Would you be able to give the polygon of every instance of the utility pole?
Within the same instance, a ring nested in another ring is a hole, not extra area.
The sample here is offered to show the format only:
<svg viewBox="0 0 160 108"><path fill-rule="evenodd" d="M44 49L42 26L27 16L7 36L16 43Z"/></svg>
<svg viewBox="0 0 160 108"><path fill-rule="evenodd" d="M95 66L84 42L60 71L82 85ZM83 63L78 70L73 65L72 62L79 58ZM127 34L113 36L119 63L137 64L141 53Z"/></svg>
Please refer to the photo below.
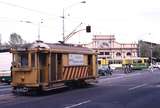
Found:
<svg viewBox="0 0 160 108"><path fill-rule="evenodd" d="M142 40L139 40L138 43L138 56L141 57L141 46Z"/></svg>
<svg viewBox="0 0 160 108"><path fill-rule="evenodd" d="M152 53L153 51L152 50L153 48L152 43L151 41L150 52L151 64L152 67L152 55L153 57ZM151 37L151 33L147 34Z"/></svg>
<svg viewBox="0 0 160 108"><path fill-rule="evenodd" d="M152 49L153 49L152 42L151 43L151 49L150 54L151 52L150 56L151 54L151 66L152 64L152 55L153 57L152 52L153 52Z"/></svg>
<svg viewBox="0 0 160 108"><path fill-rule="evenodd" d="M63 39L63 43L65 43L65 17L66 19L65 13L66 9L71 7L75 5L80 3L85 4L86 2L87 1L83 1L76 3L69 6L65 8L63 8L63 12L61 17L62 19L62 31Z"/></svg>
<svg viewBox="0 0 160 108"><path fill-rule="evenodd" d="M42 18L38 24L38 40L40 40L40 34L41 24L43 23L43 19Z"/></svg>

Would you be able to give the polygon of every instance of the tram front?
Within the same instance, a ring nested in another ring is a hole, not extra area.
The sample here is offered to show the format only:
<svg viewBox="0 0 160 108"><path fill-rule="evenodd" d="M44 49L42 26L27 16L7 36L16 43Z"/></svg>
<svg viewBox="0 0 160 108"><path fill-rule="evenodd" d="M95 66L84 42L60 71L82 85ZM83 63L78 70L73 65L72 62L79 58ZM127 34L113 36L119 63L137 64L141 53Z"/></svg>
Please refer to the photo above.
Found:
<svg viewBox="0 0 160 108"><path fill-rule="evenodd" d="M41 48L41 45L38 43L34 43L36 44L23 45L22 47L14 48L11 51L13 55L12 66L12 83L13 91L18 92L26 92L33 91L33 90L37 91L37 89L40 89L41 85L41 80L44 79L45 81L45 78L41 78L40 75L40 71L45 70L44 68L43 70L41 66L40 68L40 63L44 62L43 64L44 66L44 63L48 63L44 61L44 59L42 61L40 57L44 58L46 56L43 55L47 54L45 50L47 48L45 47ZM41 52L43 53L40 53Z"/></svg>

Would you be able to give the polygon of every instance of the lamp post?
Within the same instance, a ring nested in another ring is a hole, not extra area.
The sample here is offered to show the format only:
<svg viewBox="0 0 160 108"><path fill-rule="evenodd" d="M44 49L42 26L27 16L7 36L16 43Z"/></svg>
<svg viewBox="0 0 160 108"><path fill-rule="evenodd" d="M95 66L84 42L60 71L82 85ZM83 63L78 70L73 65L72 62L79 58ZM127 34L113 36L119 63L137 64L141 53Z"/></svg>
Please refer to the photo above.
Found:
<svg viewBox="0 0 160 108"><path fill-rule="evenodd" d="M62 30L63 39L63 43L65 43L65 9L69 8L77 4L76 2L75 4L73 4L65 8L63 8L63 12L61 17L62 19L62 28L63 32ZM84 3L82 4L86 3L86 1L82 1L77 3Z"/></svg>
<svg viewBox="0 0 160 108"><path fill-rule="evenodd" d="M151 67L152 65L152 55L153 57L152 53L152 51L153 53L152 48L153 50L152 41L150 47L150 51L151 63ZM150 36L151 34L152 33L147 34Z"/></svg>
<svg viewBox="0 0 160 108"><path fill-rule="evenodd" d="M38 37L37 35L39 41L40 39L40 34L41 24L43 23L43 19L42 19L38 22L39 23L35 25L38 25ZM26 20L20 20L20 22L28 23L33 24L34 24L36 23Z"/></svg>

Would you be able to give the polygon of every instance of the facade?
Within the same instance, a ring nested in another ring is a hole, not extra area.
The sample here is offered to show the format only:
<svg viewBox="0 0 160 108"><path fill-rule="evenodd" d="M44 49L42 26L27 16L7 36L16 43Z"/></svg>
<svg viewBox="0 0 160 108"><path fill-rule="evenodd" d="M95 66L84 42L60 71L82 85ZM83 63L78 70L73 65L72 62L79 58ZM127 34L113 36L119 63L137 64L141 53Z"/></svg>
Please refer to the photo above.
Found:
<svg viewBox="0 0 160 108"><path fill-rule="evenodd" d="M134 43L118 43L116 40L114 35L94 35L91 43L86 46L89 47L96 51L97 53L98 51L98 58L104 58L115 59L128 58L132 58L137 57L138 48L138 44Z"/></svg>

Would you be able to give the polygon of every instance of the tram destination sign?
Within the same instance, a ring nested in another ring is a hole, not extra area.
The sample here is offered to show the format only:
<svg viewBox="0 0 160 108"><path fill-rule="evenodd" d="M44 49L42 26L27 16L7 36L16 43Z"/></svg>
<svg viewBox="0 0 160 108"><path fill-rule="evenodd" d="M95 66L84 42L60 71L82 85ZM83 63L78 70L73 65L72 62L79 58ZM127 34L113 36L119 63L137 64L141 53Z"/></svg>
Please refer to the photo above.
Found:
<svg viewBox="0 0 160 108"><path fill-rule="evenodd" d="M84 60L83 55L79 54L69 54L69 65L84 65Z"/></svg>

